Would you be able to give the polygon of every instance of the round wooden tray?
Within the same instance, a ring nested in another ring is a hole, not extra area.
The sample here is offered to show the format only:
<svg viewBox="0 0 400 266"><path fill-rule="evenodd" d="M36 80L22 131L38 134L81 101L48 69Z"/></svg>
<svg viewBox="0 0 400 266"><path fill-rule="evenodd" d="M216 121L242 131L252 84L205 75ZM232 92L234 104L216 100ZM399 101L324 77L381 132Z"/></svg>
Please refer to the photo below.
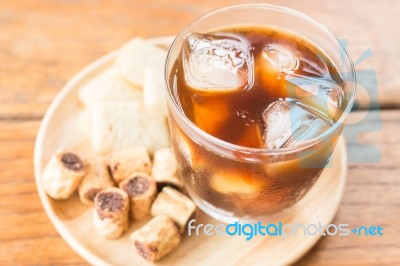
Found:
<svg viewBox="0 0 400 266"><path fill-rule="evenodd" d="M39 195L45 210L58 232L74 250L92 265L147 265L151 264L138 255L130 245L128 237L132 231L140 227L143 223L133 223L121 239L113 240L107 240L100 237L96 234L92 226L92 209L81 204L76 193L68 200L57 201L53 200L46 195L41 184L41 173L50 156L59 148L71 148L85 155L90 153L89 141L74 128L79 113L83 108L78 100L77 94L81 86L100 72L110 67L114 62L117 52L113 52L94 62L72 78L56 97L47 111L40 127L36 142L34 154L35 177ZM319 235L305 236L300 233L295 236L288 236L285 240L279 237L259 236L247 242L243 236L206 236L202 233L198 236L185 236L181 244L174 251L157 263L159 265L219 265L223 262L224 265L284 265L293 263L307 252L319 239ZM301 202L294 206L290 212L280 217L279 221L286 223L316 224L321 223L325 225L329 224L337 211L344 189L347 171L346 149L342 138L334 151L331 167L325 169L316 184ZM196 219L196 223L208 223L215 224L220 223L199 210ZM171 37L151 39L153 43L168 47L171 42Z"/></svg>

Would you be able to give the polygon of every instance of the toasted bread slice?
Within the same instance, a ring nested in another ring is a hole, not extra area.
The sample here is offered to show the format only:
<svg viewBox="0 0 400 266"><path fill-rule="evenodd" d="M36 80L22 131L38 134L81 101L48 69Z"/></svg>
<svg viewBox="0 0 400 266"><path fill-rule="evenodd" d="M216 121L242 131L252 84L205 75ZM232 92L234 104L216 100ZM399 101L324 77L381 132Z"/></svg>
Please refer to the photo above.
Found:
<svg viewBox="0 0 400 266"><path fill-rule="evenodd" d="M116 61L115 66L119 75L134 84L138 86L143 86L144 76L145 70L148 68L162 69L165 63L167 51L159 47L148 42L141 38L134 38L123 46L120 51Z"/></svg>
<svg viewBox="0 0 400 266"><path fill-rule="evenodd" d="M151 154L157 149L164 148L169 146L169 135L167 122L165 116L156 112L151 112L146 110L141 102L120 103L112 102L103 102L92 106L91 119L92 124L91 129L91 136L92 146L95 151L99 153L107 153L111 151L133 146L145 146Z"/></svg>
<svg viewBox="0 0 400 266"><path fill-rule="evenodd" d="M147 67L144 74L143 94L144 104L147 109L152 110L158 111L167 116L166 92L166 87L164 77L164 72L163 68L157 68Z"/></svg>
<svg viewBox="0 0 400 266"><path fill-rule="evenodd" d="M85 84L80 90L78 95L81 102L86 106L97 103L97 102L108 101L116 102L141 101L143 94L141 88L134 86L125 80L118 76L115 68L110 68L101 73Z"/></svg>

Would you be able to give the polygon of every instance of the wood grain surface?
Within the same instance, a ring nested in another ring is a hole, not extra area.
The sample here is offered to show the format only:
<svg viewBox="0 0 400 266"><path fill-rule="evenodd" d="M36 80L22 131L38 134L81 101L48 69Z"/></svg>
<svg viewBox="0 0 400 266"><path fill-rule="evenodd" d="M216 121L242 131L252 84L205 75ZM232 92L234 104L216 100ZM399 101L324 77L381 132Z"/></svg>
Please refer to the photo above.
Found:
<svg viewBox="0 0 400 266"><path fill-rule="evenodd" d="M215 8L237 3L243 3L251 1L173 0L145 1L99 0L45 0L41 1L26 0L22 1L0 1L0 265L83 265L87 264L60 238L44 212L38 197L34 181L32 156L34 141L40 121L48 105L59 90L73 75L95 59L115 49L134 36L152 37L175 34L191 20ZM400 76L397 72L400 67L400 21L398 17L400 9L400 1L386 0L378 2L369 0L365 1L338 0L320 1L274 1L267 2L295 8L313 17L328 27L338 36L349 40L348 46L354 61L369 47L373 52L373 56L357 66L358 69L374 69L377 75L382 119L382 130L359 135L359 141L379 147L382 157L379 164L351 164L344 198L334 222L355 225L380 225L384 227L384 235L380 237L324 237L297 265L400 265L400 259L400 192L400 145L400 108ZM361 105L367 106L369 101L365 94L360 96ZM356 112L354 116L363 117L363 112ZM372 101L373 106L377 106L378 101ZM380 123L378 119L370 123Z"/></svg>

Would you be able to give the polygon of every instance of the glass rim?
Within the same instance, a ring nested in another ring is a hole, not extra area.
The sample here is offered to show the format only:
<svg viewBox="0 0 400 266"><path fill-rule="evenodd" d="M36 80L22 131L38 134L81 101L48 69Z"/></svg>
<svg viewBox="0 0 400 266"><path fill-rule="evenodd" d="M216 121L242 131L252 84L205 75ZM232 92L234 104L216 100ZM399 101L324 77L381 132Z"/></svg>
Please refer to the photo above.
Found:
<svg viewBox="0 0 400 266"><path fill-rule="evenodd" d="M356 77L354 65L352 60L344 46L339 42L337 37L325 26L302 12L283 6L260 3L254 4L245 4L233 5L221 8L215 9L197 18L183 28L175 38L168 51L164 71L164 77L168 93L167 96L171 99L174 112L178 114L179 118L200 136L205 139L223 148L246 154L267 155L277 155L297 152L307 148L328 138L338 127L342 125L347 116L350 112L353 105L356 89ZM305 141L298 145L291 147L275 149L265 148L255 148L238 145L220 139L204 131L189 119L179 107L169 85L169 77L168 68L171 58L171 54L177 44L178 40L182 39L183 35L187 33L191 27L205 19L220 13L228 12L232 10L245 9L256 9L254 8L276 11L288 14L299 18L316 26L329 37L337 42L340 50L344 55L350 66L352 87L347 105L340 117L330 128L319 135L315 138Z"/></svg>

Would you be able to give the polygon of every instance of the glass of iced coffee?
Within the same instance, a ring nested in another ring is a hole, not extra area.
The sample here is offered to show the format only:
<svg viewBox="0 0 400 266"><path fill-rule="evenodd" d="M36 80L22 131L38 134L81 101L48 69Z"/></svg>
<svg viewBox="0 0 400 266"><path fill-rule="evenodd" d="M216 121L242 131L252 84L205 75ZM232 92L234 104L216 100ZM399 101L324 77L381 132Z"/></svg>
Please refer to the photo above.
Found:
<svg viewBox="0 0 400 266"><path fill-rule="evenodd" d="M229 222L237 220L263 220L288 209L303 198L317 180L328 163L342 129L344 120L352 107L355 89L355 73L351 59L335 37L324 27L305 15L291 9L263 4L254 4L228 7L209 13L186 27L176 38L170 49L166 64L167 97L172 144L179 162L179 170L189 194L199 207L208 214L222 221Z"/></svg>

